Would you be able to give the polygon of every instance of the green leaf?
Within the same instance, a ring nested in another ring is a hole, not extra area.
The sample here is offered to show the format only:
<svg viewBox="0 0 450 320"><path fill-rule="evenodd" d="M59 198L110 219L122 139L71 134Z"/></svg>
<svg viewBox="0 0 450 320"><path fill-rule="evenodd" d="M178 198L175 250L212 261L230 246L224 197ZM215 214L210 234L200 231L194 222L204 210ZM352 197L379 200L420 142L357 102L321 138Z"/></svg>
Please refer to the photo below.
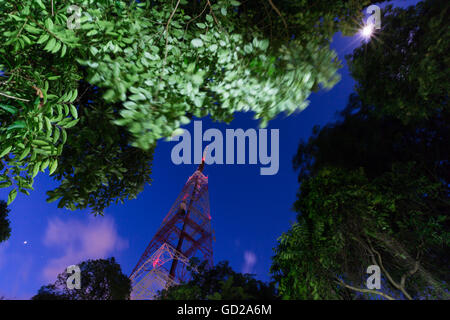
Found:
<svg viewBox="0 0 450 320"><path fill-rule="evenodd" d="M24 159L29 153L31 149L29 148L31 147L29 147L25 148L25 149L19 157L18 161L19 160L20 161Z"/></svg>
<svg viewBox="0 0 450 320"><path fill-rule="evenodd" d="M65 144L67 140L67 133L65 129L63 128L61 128L62 138L62 144Z"/></svg>
<svg viewBox="0 0 450 320"><path fill-rule="evenodd" d="M78 95L78 92L76 88L75 90L73 90L71 97L69 101L70 102L74 102Z"/></svg>
<svg viewBox="0 0 450 320"><path fill-rule="evenodd" d="M65 116L69 116L68 115L70 111L70 109L67 104L64 104L64 108Z"/></svg>
<svg viewBox="0 0 450 320"><path fill-rule="evenodd" d="M115 94L115 93L112 89L108 89L110 90L107 90L105 94L104 93L103 98L107 101L111 101Z"/></svg>
<svg viewBox="0 0 450 320"><path fill-rule="evenodd" d="M0 154L0 158L4 157L6 155L11 151L12 147L13 146L8 146L7 148L3 150Z"/></svg>
<svg viewBox="0 0 450 320"><path fill-rule="evenodd" d="M38 174L41 164L41 162L38 162L34 165L32 173L32 178L36 177L37 173Z"/></svg>
<svg viewBox="0 0 450 320"><path fill-rule="evenodd" d="M216 52L218 48L217 44L214 44L210 46L209 49L210 51L215 52Z"/></svg>
<svg viewBox="0 0 450 320"><path fill-rule="evenodd" d="M51 132L52 130L52 125L50 119L44 116L45 124L47 132Z"/></svg>
<svg viewBox="0 0 450 320"><path fill-rule="evenodd" d="M203 45L203 41L201 39L195 38L197 39L193 39L191 42L192 46L197 47L195 48L202 47Z"/></svg>
<svg viewBox="0 0 450 320"><path fill-rule="evenodd" d="M51 52L54 48L56 44L56 40L53 38L51 38L47 43L45 47L44 46L44 50L49 51L47 52Z"/></svg>
<svg viewBox="0 0 450 320"><path fill-rule="evenodd" d="M49 38L50 36L47 34L43 34L43 36L42 34L37 42L37 44L42 44L46 42Z"/></svg>
<svg viewBox="0 0 450 320"><path fill-rule="evenodd" d="M71 121L65 125L64 124L64 128L66 128L67 129L72 127L76 125L79 121L79 119L74 119L76 120Z"/></svg>
<svg viewBox="0 0 450 320"><path fill-rule="evenodd" d="M40 169L40 171L43 171L43 173L48 166L50 162L49 158L48 160L47 158L46 160L42 162Z"/></svg>
<svg viewBox="0 0 450 320"><path fill-rule="evenodd" d="M4 181L6 182L1 182L0 184L0 188L6 188L11 186L12 184L12 182L10 181Z"/></svg>
<svg viewBox="0 0 450 320"><path fill-rule="evenodd" d="M61 196L57 194L58 195L55 195L51 197L46 200L48 203L51 203L55 201L61 197Z"/></svg>
<svg viewBox="0 0 450 320"><path fill-rule="evenodd" d="M28 190L21 188L19 190L20 192L25 194L29 196L30 194Z"/></svg>
<svg viewBox="0 0 450 320"><path fill-rule="evenodd" d="M67 50L67 46L64 44L63 44L61 52L61 58L65 56Z"/></svg>
<svg viewBox="0 0 450 320"><path fill-rule="evenodd" d="M60 50L61 46L61 42L60 41L56 41L56 45L55 46L51 51L52 53L56 53Z"/></svg>
<svg viewBox="0 0 450 320"><path fill-rule="evenodd" d="M35 2L42 8L40 9L46 10L46 8L42 2L42 0L35 0Z"/></svg>
<svg viewBox="0 0 450 320"><path fill-rule="evenodd" d="M49 170L49 174L52 175L55 171L57 169L58 163L57 159L54 159L51 164Z"/></svg>
<svg viewBox="0 0 450 320"><path fill-rule="evenodd" d="M265 39L263 41L262 39L259 43L259 47L263 50L266 51L269 46L269 40Z"/></svg>
<svg viewBox="0 0 450 320"><path fill-rule="evenodd" d="M38 146L48 146L49 143L47 141L38 139L36 139L32 141L32 144Z"/></svg>
<svg viewBox="0 0 450 320"><path fill-rule="evenodd" d="M1 108L6 111L12 114L16 114L18 110L17 108L12 106L1 104L0 103L0 108Z"/></svg>
<svg viewBox="0 0 450 320"><path fill-rule="evenodd" d="M52 28L53 30L53 21L49 18L47 18L44 23L46 28L50 30L50 32Z"/></svg>
<svg viewBox="0 0 450 320"><path fill-rule="evenodd" d="M70 105L70 110L71 114L75 120L76 119L78 118L78 113L76 107L74 105Z"/></svg>
<svg viewBox="0 0 450 320"><path fill-rule="evenodd" d="M60 135L60 129L57 127L55 127L55 129L53 133L53 137L52 140L53 144L56 144L59 139Z"/></svg>
<svg viewBox="0 0 450 320"><path fill-rule="evenodd" d="M16 189L12 189L9 194L8 196L7 205L11 204L13 202L17 195L17 191Z"/></svg>
<svg viewBox="0 0 450 320"><path fill-rule="evenodd" d="M19 121L16 121L11 125L7 128L7 131L15 129L21 129L26 127L26 123L22 120L17 120Z"/></svg>
<svg viewBox="0 0 450 320"><path fill-rule="evenodd" d="M39 34L43 31L41 29L34 27L28 24L26 25L25 25L24 29L33 34Z"/></svg>

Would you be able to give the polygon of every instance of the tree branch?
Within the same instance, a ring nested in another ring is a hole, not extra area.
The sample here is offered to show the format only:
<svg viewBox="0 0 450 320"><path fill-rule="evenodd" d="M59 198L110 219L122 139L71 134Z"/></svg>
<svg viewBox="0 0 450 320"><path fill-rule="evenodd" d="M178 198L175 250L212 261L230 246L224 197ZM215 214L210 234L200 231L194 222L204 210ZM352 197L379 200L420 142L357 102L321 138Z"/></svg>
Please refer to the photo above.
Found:
<svg viewBox="0 0 450 320"><path fill-rule="evenodd" d="M217 25L220 27L220 26L216 17L212 9L212 6L209 0L207 0L207 3L210 7L210 12L214 19Z"/></svg>
<svg viewBox="0 0 450 320"><path fill-rule="evenodd" d="M31 101L29 100L20 98L8 95L4 93L0 92L1 97L2 96L6 96L5 97L21 101L27 102Z"/></svg>
<svg viewBox="0 0 450 320"><path fill-rule="evenodd" d="M201 16L202 16L204 12L208 6L209 4L207 3L199 15L198 15L187 22L185 30L183 37L183 39L185 35L189 26L189 24L197 19Z"/></svg>
<svg viewBox="0 0 450 320"><path fill-rule="evenodd" d="M384 297L389 300L395 300L394 298L382 292L374 290L366 289L362 289L351 286L342 281L343 280L338 279L337 283L340 284L349 289L363 293L369 293L379 295Z"/></svg>
<svg viewBox="0 0 450 320"><path fill-rule="evenodd" d="M395 282L391 276L384 267L380 253L374 249L369 238L367 238L368 243L371 250L373 252L377 255L379 264L382 270L383 274L387 277L389 281L393 286L399 290L405 295L407 299L412 300L412 297L410 296L402 285Z"/></svg>
<svg viewBox="0 0 450 320"><path fill-rule="evenodd" d="M173 11L172 12L168 20L166 27L166 38L165 49L165 53L163 65L167 64L166 63L167 56L168 52L168 43L169 29L171 21L174 15L175 14L180 3L180 0L178 0Z"/></svg>
<svg viewBox="0 0 450 320"><path fill-rule="evenodd" d="M401 278L401 280L400 284L403 288L405 285L406 279L410 276L411 276L418 271L419 267L420 249L419 249L417 253L416 260L413 268L404 274Z"/></svg>
<svg viewBox="0 0 450 320"><path fill-rule="evenodd" d="M269 3L274 10L280 17L281 18L286 30L286 34L289 36L288 30L288 26L284 18L279 10L274 4L272 1L273 0L268 0Z"/></svg>

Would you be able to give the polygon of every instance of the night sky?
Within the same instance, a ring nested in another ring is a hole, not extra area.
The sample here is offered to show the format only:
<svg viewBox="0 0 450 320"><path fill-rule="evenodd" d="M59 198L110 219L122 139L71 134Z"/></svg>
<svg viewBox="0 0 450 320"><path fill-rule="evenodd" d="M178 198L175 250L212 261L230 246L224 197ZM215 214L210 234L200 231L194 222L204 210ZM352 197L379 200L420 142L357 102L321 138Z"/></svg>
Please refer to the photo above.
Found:
<svg viewBox="0 0 450 320"><path fill-rule="evenodd" d="M11 237L8 241L0 243L0 296L10 299L28 299L37 292L40 286L53 282L58 274L68 266L89 259L115 257L122 267L123 272L129 275L190 175L196 170L196 165L174 165L171 160L171 149L177 143L160 140L154 155L152 185L146 187L136 200L127 201L122 205L113 205L106 209L104 217L93 217L88 210L71 211L57 208L57 202L46 204L46 191L58 186L47 174L41 173L37 176L31 196L19 194L10 207ZM335 113L344 108L355 84L345 64L344 56L361 44L360 36L346 37L336 34L332 46L345 66L340 70L341 80L332 90L315 93L310 96L310 105L303 111L288 117L281 115L269 123L268 129L280 129L280 160L278 174L271 176L260 176L260 165L211 165L205 167L204 174L208 176L212 222L216 240L213 244L214 263L227 259L236 271L252 273L259 279L270 280L269 269L277 238L284 232L288 230L296 215L291 209L299 186L296 173L292 167L292 159L301 140L308 138L314 125L323 125L335 119ZM258 128L258 121L254 120L252 114L237 114L234 121L229 125L214 122L203 118L203 132L210 128L217 128L225 135L225 128L238 129ZM395 5L408 6L419 1L394 1ZM7 191L0 188L0 199L7 199ZM185 127L193 134L193 122Z"/></svg>

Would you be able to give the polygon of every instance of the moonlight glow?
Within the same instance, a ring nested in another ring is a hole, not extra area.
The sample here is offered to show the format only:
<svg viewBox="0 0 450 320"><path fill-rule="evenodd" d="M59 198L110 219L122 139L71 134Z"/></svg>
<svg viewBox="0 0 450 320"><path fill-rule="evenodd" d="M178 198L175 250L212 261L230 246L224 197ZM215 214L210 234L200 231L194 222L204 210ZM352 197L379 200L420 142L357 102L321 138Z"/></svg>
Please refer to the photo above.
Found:
<svg viewBox="0 0 450 320"><path fill-rule="evenodd" d="M367 24L369 25L364 26L362 30L361 31L362 36L367 39L369 39L373 33L374 26L371 24Z"/></svg>

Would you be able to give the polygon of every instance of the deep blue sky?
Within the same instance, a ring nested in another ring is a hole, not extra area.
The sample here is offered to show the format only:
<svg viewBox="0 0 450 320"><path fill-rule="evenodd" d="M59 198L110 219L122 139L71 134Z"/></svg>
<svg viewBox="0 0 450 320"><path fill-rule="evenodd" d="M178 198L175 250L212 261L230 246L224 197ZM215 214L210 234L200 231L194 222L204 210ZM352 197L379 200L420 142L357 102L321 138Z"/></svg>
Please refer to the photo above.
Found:
<svg viewBox="0 0 450 320"><path fill-rule="evenodd" d="M12 235L9 241L0 244L0 295L9 298L28 298L35 294L40 286L48 283L49 273L60 265L77 263L77 257L90 258L100 258L115 256L125 273L129 274L158 228L187 179L196 170L196 165L173 165L170 156L175 142L159 141L153 164L152 185L146 187L136 200L128 201L123 205L114 205L105 210L105 217L92 217L87 210L74 212L57 208L55 203L47 204L45 192L58 185L44 173L38 175L31 196L19 195L10 207ZM298 188L297 174L293 171L292 160L300 140L309 138L313 125L323 125L335 119L335 113L344 108L355 84L345 65L344 55L349 53L361 43L356 37L343 37L337 33L332 44L345 66L340 71L342 79L332 90L319 92L310 96L310 105L302 112L287 117L283 115L270 122L268 128L280 129L280 165L278 174L271 176L259 176L260 165L207 165L204 172L209 178L210 202L212 221L216 239L214 243L214 262L228 259L235 270L242 272L245 264L245 252L249 252L256 257L256 263L250 269L259 279L270 280L269 269L277 238L286 230L295 219L295 213L291 210ZM258 122L252 119L252 114L237 114L235 119L229 126L203 119L203 131L209 128L218 128L225 134L225 128L258 128ZM397 1L400 6L414 4L419 1ZM7 193L0 189L0 199L6 199ZM193 124L185 127L192 132Z"/></svg>

